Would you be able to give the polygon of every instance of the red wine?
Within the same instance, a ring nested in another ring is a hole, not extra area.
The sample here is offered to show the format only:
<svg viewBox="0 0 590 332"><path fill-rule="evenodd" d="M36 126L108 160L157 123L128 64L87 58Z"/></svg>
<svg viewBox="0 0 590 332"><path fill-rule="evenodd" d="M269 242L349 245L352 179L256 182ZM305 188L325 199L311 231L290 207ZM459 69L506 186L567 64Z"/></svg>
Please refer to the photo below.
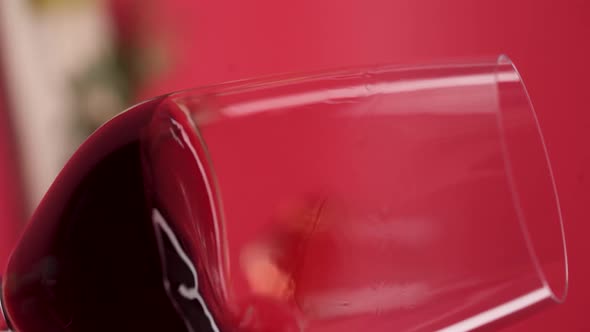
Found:
<svg viewBox="0 0 590 332"><path fill-rule="evenodd" d="M6 277L4 293L6 309L16 330L25 332L78 331L185 331L185 325L168 298L163 287L159 256L143 185L139 143L135 142L121 148L105 158L80 182L73 195L67 199L64 211L57 217L55 229L50 233L35 223L27 232L25 247L16 251ZM29 245L32 241L42 246Z"/></svg>

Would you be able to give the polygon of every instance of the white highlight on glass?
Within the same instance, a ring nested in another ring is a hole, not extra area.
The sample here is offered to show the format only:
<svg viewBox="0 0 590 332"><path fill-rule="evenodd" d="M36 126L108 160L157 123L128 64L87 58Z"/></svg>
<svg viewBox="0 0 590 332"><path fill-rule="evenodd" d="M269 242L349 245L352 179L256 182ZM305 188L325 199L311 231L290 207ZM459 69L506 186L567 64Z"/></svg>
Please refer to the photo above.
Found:
<svg viewBox="0 0 590 332"><path fill-rule="evenodd" d="M198 167L206 189L209 206L212 216L216 242L215 245L218 259L223 259L224 257L222 250L222 234L219 226L221 221L217 214L217 210L215 206L215 201L211 184L210 184L203 164L197 153L195 148L192 144L188 135L180 123L171 118L171 122L178 130L181 134L183 143L181 147L187 146L191 153ZM219 286L225 297L227 294L225 276L222 270L219 274L219 279L220 281ZM187 111L181 107L180 108L187 119L187 120L192 123L192 119Z"/></svg>
<svg viewBox="0 0 590 332"><path fill-rule="evenodd" d="M202 307L205 315L208 319L214 332L219 332L219 330L212 315L209 310L204 300L198 290L198 275L196 270L187 255L182 249L176 236L157 209L153 209L152 214L152 220L156 227L157 226L165 233L172 244L178 255L190 270L193 277L195 287L190 288L183 284L179 285L178 291L182 296L190 300L197 300Z"/></svg>
<svg viewBox="0 0 590 332"><path fill-rule="evenodd" d="M365 97L376 94L385 94L411 92L436 89L464 87L468 87L493 84L496 80L495 74L477 74L436 78L420 79L408 81L384 82L377 82L329 89L302 92L302 93L279 96L234 104L223 109L223 113L228 116L240 116L267 110L313 104L329 100L335 101L339 99Z"/></svg>
<svg viewBox="0 0 590 332"><path fill-rule="evenodd" d="M469 331L509 315L551 297L551 292L545 287L543 287L505 303L464 320L447 327L439 330L438 332L458 332Z"/></svg>

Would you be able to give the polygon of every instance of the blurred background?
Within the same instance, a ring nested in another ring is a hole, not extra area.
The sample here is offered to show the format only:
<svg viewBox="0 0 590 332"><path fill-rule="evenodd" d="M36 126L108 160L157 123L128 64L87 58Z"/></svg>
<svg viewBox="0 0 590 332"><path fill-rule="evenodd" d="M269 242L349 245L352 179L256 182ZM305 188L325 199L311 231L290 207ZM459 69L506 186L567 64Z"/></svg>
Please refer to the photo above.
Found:
<svg viewBox="0 0 590 332"><path fill-rule="evenodd" d="M204 0L1 0L0 5L0 266L4 265L6 257L26 221L61 168L78 145L95 129L110 118L136 102L171 91L226 81L287 72L304 72L349 66L391 63L405 64L507 53L517 65L531 94L551 157L564 215L570 263L570 295L566 303L508 327L512 331L589 331L590 322L583 317L585 304L590 296L590 266L586 263L590 249L588 216L590 156L587 145L590 140L590 119L587 96L590 89L590 2L582 0L558 1L529 0L515 1L452 1L352 0L298 1L254 0L250 1Z"/></svg>

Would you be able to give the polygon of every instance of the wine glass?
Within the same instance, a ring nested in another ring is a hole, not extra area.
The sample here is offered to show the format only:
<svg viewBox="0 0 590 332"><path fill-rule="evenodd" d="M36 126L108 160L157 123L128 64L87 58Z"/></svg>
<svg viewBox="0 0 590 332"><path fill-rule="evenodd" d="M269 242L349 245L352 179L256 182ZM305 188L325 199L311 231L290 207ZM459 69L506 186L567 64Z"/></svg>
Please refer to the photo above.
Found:
<svg viewBox="0 0 590 332"><path fill-rule="evenodd" d="M53 331L156 330L179 331L468 331L520 317L547 304L563 302L567 292L567 258L560 207L546 148L535 113L518 72L506 55L489 59L415 66L385 66L243 81L173 93L139 104L104 125L72 157L33 216L3 275L3 305L11 326L18 332Z"/></svg>

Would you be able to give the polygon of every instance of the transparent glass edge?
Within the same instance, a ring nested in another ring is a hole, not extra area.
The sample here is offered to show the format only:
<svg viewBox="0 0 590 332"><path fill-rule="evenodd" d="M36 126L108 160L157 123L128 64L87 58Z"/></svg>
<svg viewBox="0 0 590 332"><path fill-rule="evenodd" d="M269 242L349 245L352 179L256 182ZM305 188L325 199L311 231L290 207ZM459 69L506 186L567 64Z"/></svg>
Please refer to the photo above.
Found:
<svg viewBox="0 0 590 332"><path fill-rule="evenodd" d="M171 98L171 101L176 105L188 122L191 130L187 133L192 140L202 148L202 152L197 152L196 156L202 164L206 165L202 171L204 176L210 183L212 191L210 201L213 205L211 208L215 210L220 228L220 232L219 236L221 240L220 264L221 268L222 278L231 279L231 270L230 259L226 251L228 246L226 219L224 206L222 196L222 190L218 182L213 162L209 150L208 146L203 137L197 120L193 116L186 106ZM225 301L229 301L230 293L228 290L229 284L223 283L222 296Z"/></svg>
<svg viewBox="0 0 590 332"><path fill-rule="evenodd" d="M513 193L519 221L531 259L544 289L548 292L550 299L556 303L563 303L567 297L569 286L569 271L567 249L564 224L560 201L556 183L548 151L542 130L535 110L523 80L514 63L506 54L500 54L497 59L497 69L501 66L509 66L511 71L517 77L519 86L526 98L528 112L535 126L535 132L542 149L545 162L550 180L552 193L555 200L555 208L557 213L560 233L560 237L563 253L563 266L564 270L563 283L563 291L559 294L552 288L542 267L530 233L528 223L522 212L522 207L519 201L519 195L518 190L513 178L510 154L508 153L504 127L502 122L503 110L498 103L498 125L501 132L502 142L502 146L509 184ZM500 90L496 89L498 102L501 100ZM496 75L496 87L501 82Z"/></svg>
<svg viewBox="0 0 590 332"><path fill-rule="evenodd" d="M0 332L9 332L11 331L7 315L4 309L4 303L2 288L2 280L0 277Z"/></svg>

